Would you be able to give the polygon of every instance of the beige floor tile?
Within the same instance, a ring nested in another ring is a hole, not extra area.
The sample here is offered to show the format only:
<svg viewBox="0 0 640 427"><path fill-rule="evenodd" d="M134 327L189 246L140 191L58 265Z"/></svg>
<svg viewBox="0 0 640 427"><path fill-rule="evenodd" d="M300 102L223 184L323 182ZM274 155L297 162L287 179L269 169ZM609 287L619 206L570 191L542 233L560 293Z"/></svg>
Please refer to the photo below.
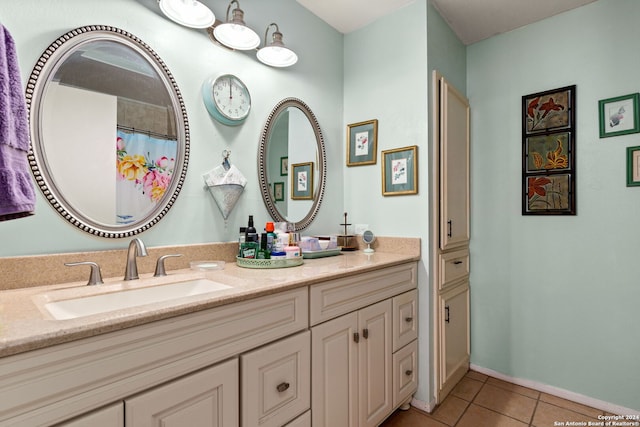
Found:
<svg viewBox="0 0 640 427"><path fill-rule="evenodd" d="M487 380L488 376L484 374L474 371L471 370L466 373L465 377L479 381L484 382Z"/></svg>
<svg viewBox="0 0 640 427"><path fill-rule="evenodd" d="M379 427L448 427L448 426L415 409L412 408L406 411L398 410L384 422Z"/></svg>
<svg viewBox="0 0 640 427"><path fill-rule="evenodd" d="M528 424L530 422L536 406L536 400L512 391L486 383L482 388L474 400L473 403L516 419Z"/></svg>
<svg viewBox="0 0 640 427"><path fill-rule="evenodd" d="M451 394L467 401L472 401L482 387L483 383L479 381L466 377L464 377L455 387L452 391Z"/></svg>
<svg viewBox="0 0 640 427"><path fill-rule="evenodd" d="M453 426L459 419L469 404L469 402L452 395L449 395L436 409L431 415L434 419L441 421L450 426Z"/></svg>
<svg viewBox="0 0 640 427"><path fill-rule="evenodd" d="M537 399L541 393L536 390L521 386L511 383L495 378L489 377L487 383L498 387L524 395L531 398Z"/></svg>
<svg viewBox="0 0 640 427"><path fill-rule="evenodd" d="M457 427L523 427L528 425L526 424L501 414L499 414L490 410L476 405L472 403L462 417L456 426Z"/></svg>
<svg viewBox="0 0 640 427"><path fill-rule="evenodd" d="M541 393L540 400L557 406L595 418L604 413L604 411L590 407L574 402L558 397L544 393Z"/></svg>
<svg viewBox="0 0 640 427"><path fill-rule="evenodd" d="M570 422L579 422L598 421L597 419L583 414L566 409L541 401L539 401L535 411L532 423L532 426L541 427L554 426L555 423L559 422L563 423Z"/></svg>

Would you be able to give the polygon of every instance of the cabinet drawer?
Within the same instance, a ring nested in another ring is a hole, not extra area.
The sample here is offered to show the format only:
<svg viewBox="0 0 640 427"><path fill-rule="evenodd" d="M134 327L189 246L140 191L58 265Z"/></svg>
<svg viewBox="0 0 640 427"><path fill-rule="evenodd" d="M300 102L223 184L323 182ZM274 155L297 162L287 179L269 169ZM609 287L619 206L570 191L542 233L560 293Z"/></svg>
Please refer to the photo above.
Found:
<svg viewBox="0 0 640 427"><path fill-rule="evenodd" d="M302 415L297 418L286 425L286 427L311 427L311 411L309 410Z"/></svg>
<svg viewBox="0 0 640 427"><path fill-rule="evenodd" d="M94 427L124 427L124 403L121 401L104 408L100 409L79 417L71 421L65 422L56 427L85 427L89 426Z"/></svg>
<svg viewBox="0 0 640 427"><path fill-rule="evenodd" d="M417 340L416 340L394 353L393 358L393 406L397 407L410 397L417 389L418 374L417 370L418 366L417 361Z"/></svg>
<svg viewBox="0 0 640 427"><path fill-rule="evenodd" d="M439 284L439 289L442 289L453 283L460 278L467 277L469 274L469 253L467 249L457 251L439 255L440 263L440 268L441 274Z"/></svg>
<svg viewBox="0 0 640 427"><path fill-rule="evenodd" d="M241 356L242 376L242 426L247 427L259 426L264 427L279 427L292 420L310 408L310 332L306 331L297 335L276 342Z"/></svg>
<svg viewBox="0 0 640 427"><path fill-rule="evenodd" d="M393 344L393 351L396 351L417 338L417 309L418 305L417 296L417 289L397 296L393 298L393 318L392 322L393 336L392 340Z"/></svg>
<svg viewBox="0 0 640 427"><path fill-rule="evenodd" d="M416 288L417 284L417 263L409 263L348 277L310 286L310 321L312 326L353 311Z"/></svg>

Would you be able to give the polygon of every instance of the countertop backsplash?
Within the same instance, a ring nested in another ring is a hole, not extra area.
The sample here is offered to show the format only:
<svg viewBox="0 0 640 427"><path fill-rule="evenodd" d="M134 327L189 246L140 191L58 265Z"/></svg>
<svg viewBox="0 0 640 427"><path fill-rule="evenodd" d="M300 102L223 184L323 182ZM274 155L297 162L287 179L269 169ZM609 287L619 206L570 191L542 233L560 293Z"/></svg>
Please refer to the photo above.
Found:
<svg viewBox="0 0 640 427"><path fill-rule="evenodd" d="M5 290L89 280L89 267L85 266L67 267L64 263L86 261L96 262L100 266L103 278L123 276L126 262L128 239L123 245L123 249L100 251L52 254L0 258L0 291ZM170 254L183 254L179 257L166 259L165 263L167 271L189 268L190 261L207 260L221 260L227 262L234 262L238 249L238 242L219 242L213 243L155 247L147 247L148 256L137 258L139 274L153 273L158 256ZM375 250L391 253L404 253L409 252L420 253L420 238L377 237L371 247ZM363 244L360 236L356 236L352 241L362 250Z"/></svg>

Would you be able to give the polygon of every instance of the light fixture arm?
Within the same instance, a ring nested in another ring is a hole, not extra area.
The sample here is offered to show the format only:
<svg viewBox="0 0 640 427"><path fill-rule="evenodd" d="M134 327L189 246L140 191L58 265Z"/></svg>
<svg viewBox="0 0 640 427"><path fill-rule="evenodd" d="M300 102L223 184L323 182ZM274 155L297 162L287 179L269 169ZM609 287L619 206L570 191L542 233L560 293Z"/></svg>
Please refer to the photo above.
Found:
<svg viewBox="0 0 640 427"><path fill-rule="evenodd" d="M268 34L269 30L271 27L275 27L275 30L272 35L273 41L274 43L276 40L276 33L280 35L280 42L282 39L282 35L279 31L279 26L275 23L270 23L267 27L265 31L264 42L264 47L270 46L269 45L267 41L268 39Z"/></svg>

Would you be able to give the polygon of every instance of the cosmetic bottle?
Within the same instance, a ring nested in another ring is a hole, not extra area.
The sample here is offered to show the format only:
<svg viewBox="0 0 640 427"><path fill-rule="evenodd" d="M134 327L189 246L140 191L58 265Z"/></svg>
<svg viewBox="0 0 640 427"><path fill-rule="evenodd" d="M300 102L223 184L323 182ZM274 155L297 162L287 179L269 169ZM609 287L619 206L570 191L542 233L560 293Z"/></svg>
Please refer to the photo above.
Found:
<svg viewBox="0 0 640 427"><path fill-rule="evenodd" d="M262 233L260 237L260 248L257 252L256 255L256 259L270 259L270 252L267 247L268 242L267 237L267 233Z"/></svg>
<svg viewBox="0 0 640 427"><path fill-rule="evenodd" d="M248 224L246 228L245 235L245 242L253 242L257 243L259 239L259 237L256 230L254 226L254 222L253 215L249 215Z"/></svg>
<svg viewBox="0 0 640 427"><path fill-rule="evenodd" d="M272 222L267 222L265 226L267 244L267 248L269 252L273 252L275 249L276 244L277 236L274 231L275 230L274 223Z"/></svg>

